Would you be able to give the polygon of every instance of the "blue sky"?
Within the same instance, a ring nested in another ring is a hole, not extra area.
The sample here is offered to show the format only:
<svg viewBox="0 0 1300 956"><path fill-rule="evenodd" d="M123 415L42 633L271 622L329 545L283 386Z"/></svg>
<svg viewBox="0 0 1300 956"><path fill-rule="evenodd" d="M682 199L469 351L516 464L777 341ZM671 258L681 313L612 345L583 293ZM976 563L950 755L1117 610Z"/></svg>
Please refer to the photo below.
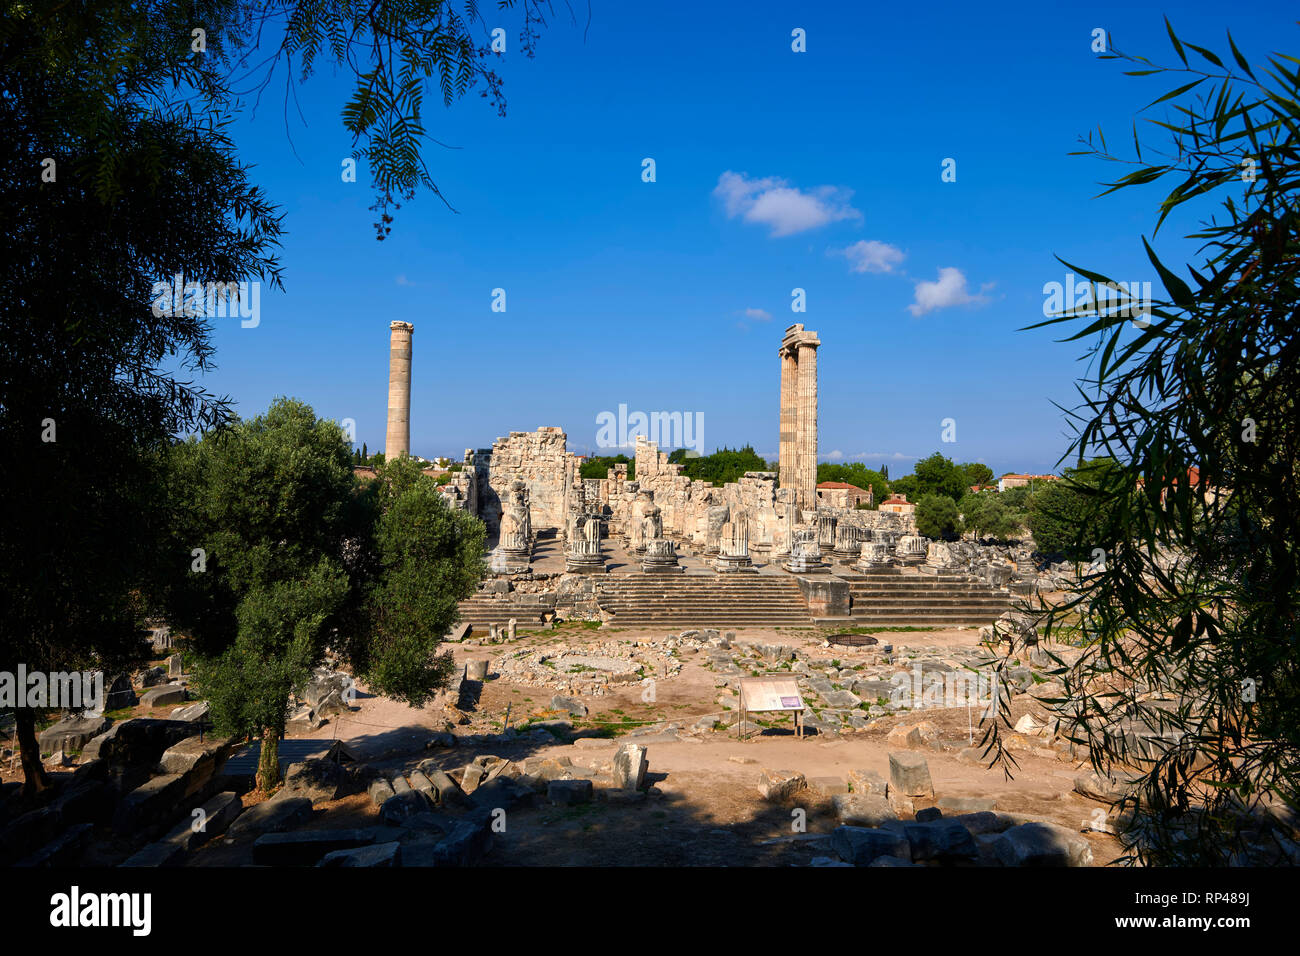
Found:
<svg viewBox="0 0 1300 956"><path fill-rule="evenodd" d="M505 119L475 94L445 110L433 95L425 126L451 149L428 146L428 164L456 213L425 192L399 212L389 240L374 240L368 175L345 184L339 170L352 145L338 118L351 77L326 70L300 87L285 119L283 71L233 128L242 157L285 213L285 293L263 292L258 327L214 319L217 369L201 381L252 417L282 393L305 399L323 416L356 421L358 440L379 451L384 442L389 320L414 322L412 451L458 457L511 431L561 425L573 451L596 451L598 414L619 409L701 413L705 450L748 443L771 459L777 450L780 338L794 320L820 333L820 450L823 460L861 461L900 476L933 450L1004 471L1051 471L1069 441L1057 402L1072 403L1082 347L1047 331L1016 331L1043 318L1043 283L1066 280L1056 256L1132 281L1155 280L1139 238L1152 232L1160 186L1094 199L1114 167L1069 153L1099 123L1113 147L1130 142L1133 114L1172 85L1165 77L1132 78L1091 51L1093 28L1107 29L1118 48L1174 63L1162 18L1167 11L1182 37L1226 54L1226 28L1257 67L1265 53L1296 46L1290 4L998 4L911 5L736 3L641 5L592 0L591 26L561 17L542 35L535 60L517 55L517 24L484 5L486 25L507 28ZM1194 252L1171 220L1155 244L1165 261L1185 262ZM790 311L794 288L805 289L807 312ZM941 182L943 159L956 159L956 182ZM806 30L806 53L790 50L794 28ZM495 288L506 289L506 312L490 310ZM946 418L955 420L957 442L940 442ZM646 157L656 161L656 182L641 181Z"/></svg>

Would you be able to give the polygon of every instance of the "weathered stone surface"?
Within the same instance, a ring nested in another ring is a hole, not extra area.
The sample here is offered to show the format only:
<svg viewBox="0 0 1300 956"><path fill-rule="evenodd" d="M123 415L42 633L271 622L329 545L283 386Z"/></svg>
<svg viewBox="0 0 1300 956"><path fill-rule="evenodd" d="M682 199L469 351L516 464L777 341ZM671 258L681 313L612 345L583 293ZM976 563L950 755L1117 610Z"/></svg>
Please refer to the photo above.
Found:
<svg viewBox="0 0 1300 956"><path fill-rule="evenodd" d="M442 841L433 848L430 861L423 865L450 866L467 866L475 864L489 851L492 841L492 832L490 826L491 817L488 813L456 822Z"/></svg>
<svg viewBox="0 0 1300 956"><path fill-rule="evenodd" d="M386 824L392 826L400 826L407 819L418 813L425 812L431 809L432 805L428 796L417 790L408 789L407 791L398 793L384 802L380 809L381 820Z"/></svg>
<svg viewBox="0 0 1300 956"><path fill-rule="evenodd" d="M388 868L401 866L401 844L396 841L349 849L340 849L328 853L318 861L317 867L343 867Z"/></svg>
<svg viewBox="0 0 1300 956"><path fill-rule="evenodd" d="M891 731L887 739L888 745L912 748L926 748L939 737L938 729L929 721L922 721L916 724L900 726Z"/></svg>
<svg viewBox="0 0 1300 956"><path fill-rule="evenodd" d="M487 676L488 668L488 661L485 659L471 659L466 664L465 679L471 681L485 681Z"/></svg>
<svg viewBox="0 0 1300 956"><path fill-rule="evenodd" d="M966 797L955 796L945 796L938 799L937 806L946 812L963 814L984 811L991 811L996 809L996 800L992 798Z"/></svg>
<svg viewBox="0 0 1300 956"><path fill-rule="evenodd" d="M848 771L848 780L852 793L859 796L866 795L873 795L884 796L887 791L886 781L881 774L873 770L858 769Z"/></svg>
<svg viewBox="0 0 1300 956"><path fill-rule="evenodd" d="M110 720L104 716L90 717L75 715L67 715L40 733L37 738L41 752L80 751L93 738L105 733L110 727Z"/></svg>
<svg viewBox="0 0 1300 956"><path fill-rule="evenodd" d="M233 839L259 834L283 832L301 825L311 819L312 805L308 798L289 795L284 795L282 791L274 797L246 809L230 827L228 833Z"/></svg>
<svg viewBox="0 0 1300 956"><path fill-rule="evenodd" d="M591 780L553 780L547 784L547 797L552 803L563 806L590 802L593 794L593 785Z"/></svg>
<svg viewBox="0 0 1300 956"><path fill-rule="evenodd" d="M312 679L304 687L302 700L320 714L322 704L331 696L341 703L353 685L353 679L348 674L325 667L315 669Z"/></svg>
<svg viewBox="0 0 1300 956"><path fill-rule="evenodd" d="M208 764L205 780L224 764L231 751L237 744L237 739L233 737L221 737L209 735L201 739L197 736L188 737L164 751L160 757L156 769L161 773L187 773Z"/></svg>
<svg viewBox="0 0 1300 956"><path fill-rule="evenodd" d="M122 797L114 814L113 827L116 832L123 834L132 832L164 821L172 815L180 802L186 795L186 774L163 774L151 778Z"/></svg>
<svg viewBox="0 0 1300 956"><path fill-rule="evenodd" d="M864 827L881 827L886 821L897 820L898 816L887 800L881 796L873 794L859 794L855 792L836 796L831 799L841 824Z"/></svg>
<svg viewBox="0 0 1300 956"><path fill-rule="evenodd" d="M190 850L204 842L225 833L242 811L242 800L237 793L231 791L219 794L207 801L197 810L202 812L193 812L174 827L161 841L176 843L186 850Z"/></svg>
<svg viewBox="0 0 1300 956"><path fill-rule="evenodd" d="M645 747L632 744L623 744L615 753L613 763L614 788L629 790L638 790L643 787L645 775L648 767L647 751Z"/></svg>
<svg viewBox="0 0 1300 956"><path fill-rule="evenodd" d="M253 862L263 865L283 866L310 865L316 863L326 854L338 850L352 849L373 844L375 835L373 829L313 829L288 832L267 833L259 836L253 844Z"/></svg>
<svg viewBox="0 0 1300 956"><path fill-rule="evenodd" d="M903 795L911 797L933 794L933 784L926 759L918 754L906 752L891 752L889 756L890 766L890 786Z"/></svg>
<svg viewBox="0 0 1300 956"><path fill-rule="evenodd" d="M1106 803L1113 803L1122 797L1122 789L1117 779L1113 777L1105 778L1095 772L1080 774L1074 778L1074 790L1081 795Z"/></svg>
<svg viewBox="0 0 1300 956"><path fill-rule="evenodd" d="M390 783L386 780L382 778L378 778L371 783L368 789L369 795L373 803L377 806L382 806L388 799L394 795L394 790Z"/></svg>
<svg viewBox="0 0 1300 956"><path fill-rule="evenodd" d="M911 846L912 860L918 862L934 860L942 862L977 861L979 853L972 835L959 821L942 819L929 822L906 823L902 829Z"/></svg>
<svg viewBox="0 0 1300 956"><path fill-rule="evenodd" d="M1075 832L1054 824L1033 822L1013 827L1005 831L993 845L997 857L1005 866L1089 866L1093 861L1093 854L1087 840Z"/></svg>
<svg viewBox="0 0 1300 956"><path fill-rule="evenodd" d="M167 719L198 723L207 721L210 716L210 704L205 701L200 701L173 709Z"/></svg>
<svg viewBox="0 0 1300 956"><path fill-rule="evenodd" d="M820 776L807 779L808 788L823 796L832 796L849 794L849 786L843 778L835 776Z"/></svg>
<svg viewBox="0 0 1300 956"><path fill-rule="evenodd" d="M422 764L423 771L431 782L436 792L436 803L441 806L458 807L465 807L470 805L469 797L451 776L433 766Z"/></svg>
<svg viewBox="0 0 1300 956"><path fill-rule="evenodd" d="M565 712L571 716L580 718L588 716L588 707L578 698L556 694L551 701L551 709Z"/></svg>
<svg viewBox="0 0 1300 956"><path fill-rule="evenodd" d="M531 798L533 792L530 787L519 781L507 777L499 776L489 780L477 788L470 799L472 804L477 808L493 810L499 809L508 810Z"/></svg>
<svg viewBox="0 0 1300 956"><path fill-rule="evenodd" d="M407 776L411 788L425 793L432 803L437 801L437 790L426 774L419 770L409 772Z"/></svg>
<svg viewBox="0 0 1300 956"><path fill-rule="evenodd" d="M177 679L183 676L183 662L181 653L176 653L167 657L165 661L166 672L169 679Z"/></svg>
<svg viewBox="0 0 1300 956"><path fill-rule="evenodd" d="M806 779L803 774L793 771L763 769L761 773L758 788L760 795L769 802L784 802L806 786Z"/></svg>
<svg viewBox="0 0 1300 956"><path fill-rule="evenodd" d="M165 707L174 707L185 702L185 688L178 684L167 684L150 688L141 697L140 702L142 706L154 709Z"/></svg>
<svg viewBox="0 0 1300 956"><path fill-rule="evenodd" d="M1002 815L989 811L979 811L970 813L964 813L957 816L948 818L963 825L975 836L993 833L999 833L1011 825L1011 822Z"/></svg>
<svg viewBox="0 0 1300 956"><path fill-rule="evenodd" d="M920 809L915 812L915 820L918 822L931 822L943 818L942 810L937 807L929 807Z"/></svg>
<svg viewBox="0 0 1300 956"><path fill-rule="evenodd" d="M317 757L290 765L286 770L283 789L295 795L308 798L315 804L331 801L338 798L346 784L346 776L340 766L334 760L324 757Z"/></svg>
<svg viewBox="0 0 1300 956"><path fill-rule="evenodd" d="M571 761L567 758L558 759L553 758L529 757L524 762L520 780L537 792L544 792L547 784L552 780L563 779L572 776L571 769Z"/></svg>
<svg viewBox="0 0 1300 956"><path fill-rule="evenodd" d="M112 678L106 688L104 710L113 711L133 707L138 703L138 699L133 689L129 676L125 674L119 674Z"/></svg>
<svg viewBox="0 0 1300 956"><path fill-rule="evenodd" d="M845 862L855 865L865 865L882 856L909 856L910 852L907 838L895 831L857 826L839 826L831 834L830 847Z"/></svg>

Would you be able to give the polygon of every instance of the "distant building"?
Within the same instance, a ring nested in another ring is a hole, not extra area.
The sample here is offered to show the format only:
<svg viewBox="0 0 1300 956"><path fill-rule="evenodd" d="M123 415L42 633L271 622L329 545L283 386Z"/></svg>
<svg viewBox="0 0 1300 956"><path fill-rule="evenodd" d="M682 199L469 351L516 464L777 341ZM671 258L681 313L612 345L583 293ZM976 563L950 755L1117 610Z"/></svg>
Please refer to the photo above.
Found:
<svg viewBox="0 0 1300 956"><path fill-rule="evenodd" d="M1000 479L997 486L998 491L1002 492L1014 487L1031 486L1037 482L1059 480L1059 476L1050 475L1006 474Z"/></svg>
<svg viewBox="0 0 1300 956"><path fill-rule="evenodd" d="M1226 497L1229 492L1225 489L1210 486L1202 481L1199 468L1193 466L1188 469L1188 486L1198 491L1203 504L1210 506L1215 505L1221 497ZM1161 504L1165 502L1169 488L1161 490ZM1137 478L1138 489L1144 488L1145 478ZM1175 488L1178 484L1178 479L1173 479L1172 484Z"/></svg>
<svg viewBox="0 0 1300 956"><path fill-rule="evenodd" d="M855 485L843 482L828 482L817 483L816 490L817 498L820 503L833 508L854 509L861 503L871 504L873 500L873 493L871 488L863 489Z"/></svg>
<svg viewBox="0 0 1300 956"><path fill-rule="evenodd" d="M897 494L893 494L879 505L879 510L883 512L888 512L903 515L910 515L914 513L915 509L915 504L907 501L906 495Z"/></svg>

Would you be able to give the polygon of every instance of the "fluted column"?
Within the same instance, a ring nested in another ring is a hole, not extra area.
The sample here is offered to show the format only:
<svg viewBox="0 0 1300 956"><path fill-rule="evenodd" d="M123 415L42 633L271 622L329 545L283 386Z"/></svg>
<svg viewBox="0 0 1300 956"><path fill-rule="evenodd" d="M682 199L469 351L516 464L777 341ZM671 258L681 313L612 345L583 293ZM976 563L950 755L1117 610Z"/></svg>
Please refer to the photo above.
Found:
<svg viewBox="0 0 1300 956"><path fill-rule="evenodd" d="M390 322L390 373L385 458L391 460L403 454L409 454L411 373L413 324L399 321Z"/></svg>
<svg viewBox="0 0 1300 956"><path fill-rule="evenodd" d="M781 366L779 435L779 466L778 475L779 485L783 487L791 487L794 481L797 426L796 422L797 362L793 351L783 346L779 351Z"/></svg>
<svg viewBox="0 0 1300 956"><path fill-rule="evenodd" d="M794 483L798 490L801 508L814 508L816 503L816 473L818 450L817 425L817 342L815 337L812 342L804 341L799 342L797 362L798 382L797 435L797 473Z"/></svg>

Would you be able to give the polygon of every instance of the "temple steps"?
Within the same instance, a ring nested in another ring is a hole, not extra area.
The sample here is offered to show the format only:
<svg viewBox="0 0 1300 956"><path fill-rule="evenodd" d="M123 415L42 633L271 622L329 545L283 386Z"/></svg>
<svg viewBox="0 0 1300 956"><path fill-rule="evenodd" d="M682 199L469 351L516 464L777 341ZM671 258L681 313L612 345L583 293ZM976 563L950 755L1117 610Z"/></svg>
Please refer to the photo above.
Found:
<svg viewBox="0 0 1300 956"><path fill-rule="evenodd" d="M797 581L781 575L739 573L719 575L667 574L663 575L621 575L608 577L598 584L600 607L614 615L613 626L716 627L742 627L811 626L810 615Z"/></svg>
<svg viewBox="0 0 1300 956"><path fill-rule="evenodd" d="M854 624L889 626L975 626L991 623L1010 607L1011 595L1007 590L994 588L978 580L965 575L900 574L895 571L872 571L849 577L851 615L848 621Z"/></svg>

